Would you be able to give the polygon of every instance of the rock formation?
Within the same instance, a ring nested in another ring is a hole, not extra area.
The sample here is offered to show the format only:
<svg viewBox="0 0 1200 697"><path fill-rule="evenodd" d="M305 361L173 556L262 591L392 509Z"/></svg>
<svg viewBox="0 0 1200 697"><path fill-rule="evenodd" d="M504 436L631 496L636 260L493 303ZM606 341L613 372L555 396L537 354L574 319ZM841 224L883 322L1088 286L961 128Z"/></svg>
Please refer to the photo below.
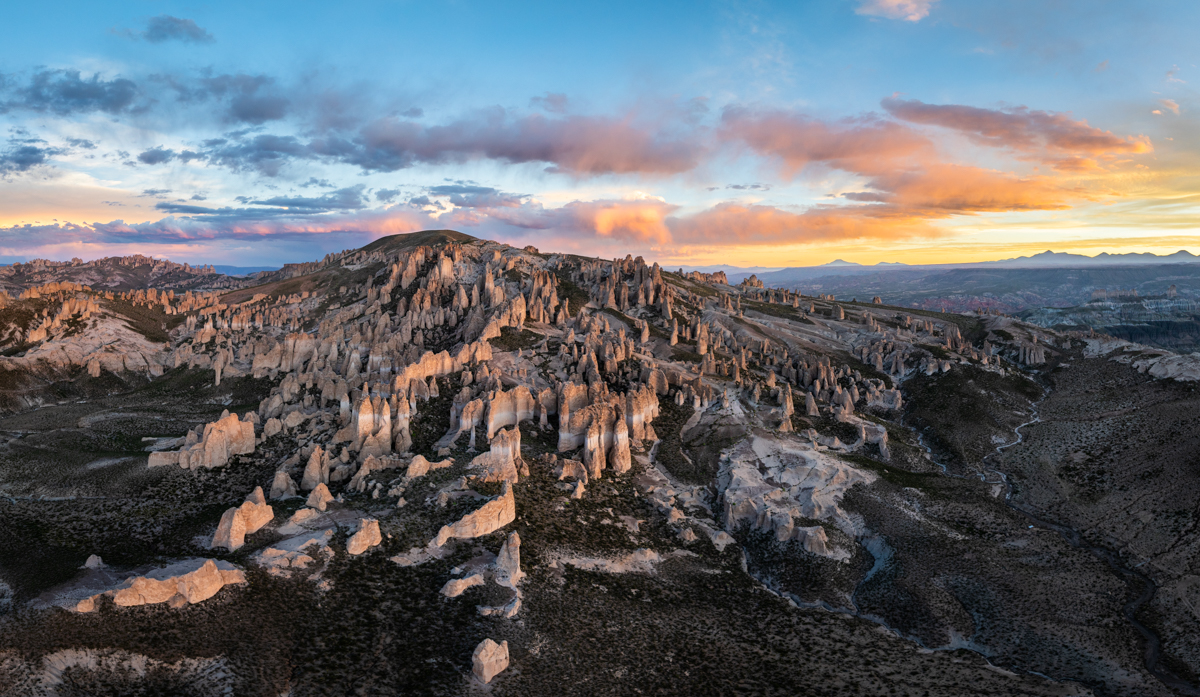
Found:
<svg viewBox="0 0 1200 697"><path fill-rule="evenodd" d="M507 640L497 644L490 639L484 639L476 648L472 655L472 674L483 683L488 684L497 675L507 669L509 664L509 650Z"/></svg>

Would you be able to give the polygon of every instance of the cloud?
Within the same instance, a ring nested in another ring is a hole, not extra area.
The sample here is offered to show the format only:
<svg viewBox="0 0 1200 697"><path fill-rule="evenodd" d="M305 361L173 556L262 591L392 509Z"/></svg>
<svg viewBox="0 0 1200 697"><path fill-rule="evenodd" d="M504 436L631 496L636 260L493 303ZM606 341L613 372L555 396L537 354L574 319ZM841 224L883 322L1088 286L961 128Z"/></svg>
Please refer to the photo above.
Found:
<svg viewBox="0 0 1200 697"><path fill-rule="evenodd" d="M1093 72L1099 73L1109 70L1109 60L1106 59L1100 62L1093 70Z"/></svg>
<svg viewBox="0 0 1200 697"><path fill-rule="evenodd" d="M146 24L146 31L142 34L150 43L159 44L165 41L179 41L198 44L211 43L216 40L213 35L202 29L192 20L168 15L160 15L152 18Z"/></svg>
<svg viewBox="0 0 1200 697"><path fill-rule="evenodd" d="M455 163L484 158L516 164L529 163L547 163L547 171L580 175L625 174L673 174L691 170L698 162L703 149L691 140L656 131L627 118L576 116L553 118L538 114L514 118L502 110L495 109L443 125L428 127L410 120L388 117L370 123L351 139L333 135L316 139L308 145L314 153L370 171L394 171L422 163L434 164Z"/></svg>
<svg viewBox="0 0 1200 697"><path fill-rule="evenodd" d="M543 96L530 98L530 107L539 108L549 113L561 114L566 112L568 103L568 99L566 95L561 93L548 93Z"/></svg>
<svg viewBox="0 0 1200 697"><path fill-rule="evenodd" d="M165 189L152 189L144 189L140 195L140 196L145 197L161 197L171 193L171 190Z"/></svg>
<svg viewBox="0 0 1200 697"><path fill-rule="evenodd" d="M1162 107L1176 115L1180 115L1180 106L1175 100L1169 99L1162 99L1158 101L1162 106Z"/></svg>
<svg viewBox="0 0 1200 697"><path fill-rule="evenodd" d="M855 9L856 14L916 22L928 16L932 7L938 0L861 0L859 7Z"/></svg>
<svg viewBox="0 0 1200 697"><path fill-rule="evenodd" d="M0 104L0 110L21 109L65 115L98 111L114 114L128 111L138 96L138 89L134 82L124 78L101 79L97 72L90 77L81 77L80 71L64 70L41 70L33 75L27 85L14 90L11 97Z"/></svg>
<svg viewBox="0 0 1200 697"><path fill-rule="evenodd" d="M227 123L241 123L257 125L271 121L281 120L287 116L291 100L285 96L273 77L240 73L215 75L203 74L196 79L164 74L150 75L150 81L173 91L178 102L185 104L196 104L211 100L224 103L225 108L222 117Z"/></svg>
<svg viewBox="0 0 1200 697"><path fill-rule="evenodd" d="M337 186L325 179L318 179L314 177L310 177L307 181L299 185L303 188L313 187L330 188Z"/></svg>
<svg viewBox="0 0 1200 697"><path fill-rule="evenodd" d="M726 185L725 189L744 191L742 190L763 191L768 191L771 189L770 185L755 183L751 183L749 184L732 184Z"/></svg>
<svg viewBox="0 0 1200 697"><path fill-rule="evenodd" d="M201 215L214 214L218 213L218 209L212 209L207 207L175 202L161 202L154 205L155 209L174 214L189 214Z"/></svg>
<svg viewBox="0 0 1200 697"><path fill-rule="evenodd" d="M494 188L471 184L458 183L431 187L427 191L429 195L437 197L448 197L449 202L456 207L465 208L511 208L519 206L527 196L502 192Z"/></svg>
<svg viewBox="0 0 1200 697"><path fill-rule="evenodd" d="M1065 188L1051 177L1020 177L1013 174L943 161L930 138L908 126L875 118L863 118L828 124L794 112L726 110L719 135L727 141L740 141L761 156L777 159L786 177L794 177L810 167L838 170L859 176L869 190L846 193L842 197L859 205L820 205L803 213L775 212L767 207L726 206L701 217L692 226L679 228L707 241L712 230L736 231L729 220L741 220L752 226L738 235L771 239L787 230L803 231L813 239L900 232L927 231L930 227L917 221L1001 211L1055 210L1066 207L1071 200L1090 197L1086 192Z"/></svg>
<svg viewBox="0 0 1200 697"><path fill-rule="evenodd" d="M215 98L228 100L227 120L253 124L282 119L287 115L288 99L277 92L274 87L274 79L263 75L253 75L238 74L201 78L202 91Z"/></svg>
<svg viewBox="0 0 1200 697"><path fill-rule="evenodd" d="M733 203L724 203L691 216L670 219L668 223L675 242L689 244L701 243L720 246L798 244L825 241L869 238L890 239L938 236L939 232L924 216L903 213L894 209L876 210L870 207L817 206L801 212L786 211L769 205L744 205Z"/></svg>
<svg viewBox="0 0 1200 697"><path fill-rule="evenodd" d="M92 140L77 138L67 138L66 141L70 146L82 149L92 150L96 148L96 144Z"/></svg>
<svg viewBox="0 0 1200 697"><path fill-rule="evenodd" d="M926 136L902 125L876 118L865 118L830 124L791 111L755 111L739 108L726 108L718 135L723 141L742 142L761 156L776 159L781 163L786 176L792 177L808 166L816 164L852 172L868 174L882 171L900 161L933 157L933 144Z"/></svg>
<svg viewBox="0 0 1200 697"><path fill-rule="evenodd" d="M60 154L62 151L56 148L42 147L25 142L24 144L15 145L0 153L0 178L6 178L16 172L27 172L33 169L47 165L50 157Z"/></svg>
<svg viewBox="0 0 1200 697"><path fill-rule="evenodd" d="M1180 71L1179 67L1173 64L1172 68L1167 71L1166 76L1167 83L1179 83L1186 84L1185 80L1176 77Z"/></svg>
<svg viewBox="0 0 1200 697"><path fill-rule="evenodd" d="M314 211L349 210L355 210L364 208L366 204L364 195L365 185L360 184L351 187L340 189L320 197L275 197L263 200L255 200L250 202L257 205L273 206Z"/></svg>
<svg viewBox="0 0 1200 697"><path fill-rule="evenodd" d="M155 148L149 149L144 151L137 156L137 160L148 165L155 165L165 163L172 160L176 157L176 153L170 149L166 149L161 146L156 146Z"/></svg>
<svg viewBox="0 0 1200 697"><path fill-rule="evenodd" d="M1062 160L1069 170L1082 157L1137 154L1151 152L1154 148L1146 136L1120 136L1089 125L1086 121L1073 119L1066 113L1033 110L1023 107L995 110L959 105L933 105L914 100L887 98L881 104L892 115L907 122L942 127L960 132L978 144L1030 154L1052 166Z"/></svg>
<svg viewBox="0 0 1200 697"><path fill-rule="evenodd" d="M384 188L376 191L374 194L376 200L385 203L389 203L395 201L402 192L398 189L390 189Z"/></svg>
<svg viewBox="0 0 1200 697"><path fill-rule="evenodd" d="M537 202L524 202L519 207L494 210L472 210L466 216L452 217L455 222L489 222L530 230L537 230L569 235L584 235L595 238L634 243L668 243L672 238L666 223L666 218L680 207L657 199L649 198L584 201L573 201L557 208L547 209Z"/></svg>
<svg viewBox="0 0 1200 697"><path fill-rule="evenodd" d="M233 142L223 139L205 140L203 153L209 162L223 166L236 171L253 170L263 175L273 177L278 175L284 166L293 159L309 159L315 157L309 147L293 136L268 135L264 134L250 139Z"/></svg>

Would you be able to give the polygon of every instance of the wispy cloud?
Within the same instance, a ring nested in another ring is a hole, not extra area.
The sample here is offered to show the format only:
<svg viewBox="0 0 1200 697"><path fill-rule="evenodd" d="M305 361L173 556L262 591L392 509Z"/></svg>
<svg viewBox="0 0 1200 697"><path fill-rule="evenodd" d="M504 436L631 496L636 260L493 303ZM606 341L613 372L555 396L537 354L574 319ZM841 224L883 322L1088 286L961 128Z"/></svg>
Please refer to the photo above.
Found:
<svg viewBox="0 0 1200 697"><path fill-rule="evenodd" d="M861 15L874 16L913 22L917 22L927 17L937 0L862 0L855 12Z"/></svg>
<svg viewBox="0 0 1200 697"><path fill-rule="evenodd" d="M1083 166L1084 159L1105 156L1147 153L1154 149L1146 136L1119 136L1092 126L1065 113L1031 110L1023 106L997 110L960 105L933 105L914 100L887 98L881 104L888 113L907 122L941 127L960 132L981 145L1020 152L1063 170L1076 170Z"/></svg>

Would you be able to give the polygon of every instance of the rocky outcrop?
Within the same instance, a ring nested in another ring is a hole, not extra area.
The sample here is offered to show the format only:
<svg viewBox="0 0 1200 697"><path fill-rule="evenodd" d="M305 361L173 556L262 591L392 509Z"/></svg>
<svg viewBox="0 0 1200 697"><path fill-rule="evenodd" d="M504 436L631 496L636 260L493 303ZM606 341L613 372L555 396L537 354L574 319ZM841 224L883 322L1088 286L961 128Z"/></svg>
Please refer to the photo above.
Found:
<svg viewBox="0 0 1200 697"><path fill-rule="evenodd" d="M275 473L271 488L270 498L274 500L284 499L298 495L299 490L293 478L285 471L280 470Z"/></svg>
<svg viewBox="0 0 1200 697"><path fill-rule="evenodd" d="M481 479L485 482L503 481L515 484L518 480L518 465L521 461L521 433L517 428L501 430L491 441L489 451L474 458L471 463L472 467L482 470Z"/></svg>
<svg viewBox="0 0 1200 697"><path fill-rule="evenodd" d="M528 389L523 386L518 386L506 392L502 390L497 391L486 401L487 407L487 436L490 442L497 429L506 426L517 426L519 422L532 419L536 413L537 403Z"/></svg>
<svg viewBox="0 0 1200 697"><path fill-rule="evenodd" d="M838 559L848 557L848 551L828 547L824 530L795 526L796 518L828 522L851 531L855 527L838 503L850 488L859 483L868 484L876 480L876 475L818 451L809 445L783 438L752 436L733 448L722 462L718 478L718 488L722 495L721 523L727 531L736 531L743 522L754 528L771 531L779 541L797 540L812 553Z"/></svg>
<svg viewBox="0 0 1200 697"><path fill-rule="evenodd" d="M485 581L482 574L477 573L460 579L452 579L448 580L439 593L448 598L456 598L470 588L484 585Z"/></svg>
<svg viewBox="0 0 1200 697"><path fill-rule="evenodd" d="M497 644L490 639L484 639L476 648L472 655L472 674L484 684L489 684L494 677L508 668L509 664L509 650L507 640Z"/></svg>
<svg viewBox="0 0 1200 697"><path fill-rule="evenodd" d="M347 552L351 555L359 555L382 543L382 537L377 519L360 519L358 530L347 540Z"/></svg>
<svg viewBox="0 0 1200 697"><path fill-rule="evenodd" d="M254 533L273 520L274 514L272 507L266 503L261 487L256 487L243 504L238 507L227 509L222 517L210 546L212 548L224 548L230 551L235 551L244 545L245 535Z"/></svg>
<svg viewBox="0 0 1200 697"><path fill-rule="evenodd" d="M405 476L409 479L417 478L423 476L428 472L449 467L453 464L453 460L447 459L437 462L431 462L422 455L417 455L412 458L407 468Z"/></svg>
<svg viewBox="0 0 1200 697"><path fill-rule="evenodd" d="M485 535L501 528L515 520L516 515L515 500L511 483L504 481L501 495L487 502L480 508L452 524L443 526L439 531L433 544L438 547L444 546L450 539L471 539Z"/></svg>
<svg viewBox="0 0 1200 697"><path fill-rule="evenodd" d="M198 438L195 433L189 433L185 447L179 451L151 452L149 462L149 467L176 464L185 469L212 468L226 466L231 456L253 453L255 448L254 425L251 420L241 421L236 414L227 414L217 421L206 425Z"/></svg>
<svg viewBox="0 0 1200 697"><path fill-rule="evenodd" d="M246 583L245 575L241 570L231 564L208 559L182 562L138 576L129 578L118 588L88 597L78 602L74 610L81 612L93 612L96 608L96 603L104 596L111 597L115 604L122 607L129 607L166 602L175 607L198 603L211 598L226 585Z"/></svg>
<svg viewBox="0 0 1200 697"><path fill-rule="evenodd" d="M326 484L321 483L316 486L307 499L306 505L321 511L325 511L328 504L334 501L334 498L330 492Z"/></svg>
<svg viewBox="0 0 1200 697"><path fill-rule="evenodd" d="M495 579L497 584L511 589L515 591L525 575L520 569L520 537L517 532L511 532L503 545L495 562Z"/></svg>

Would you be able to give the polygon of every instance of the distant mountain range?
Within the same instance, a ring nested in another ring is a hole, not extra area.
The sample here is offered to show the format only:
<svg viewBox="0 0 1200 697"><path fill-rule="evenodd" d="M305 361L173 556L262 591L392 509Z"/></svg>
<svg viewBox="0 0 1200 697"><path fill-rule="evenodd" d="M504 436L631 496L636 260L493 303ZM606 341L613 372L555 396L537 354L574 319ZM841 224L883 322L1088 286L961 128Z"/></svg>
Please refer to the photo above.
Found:
<svg viewBox="0 0 1200 697"><path fill-rule="evenodd" d="M724 269L731 283L737 283L753 274L769 286L779 286L829 276L855 276L876 273L886 270L916 270L928 271L958 269L1013 268L1082 268L1136 266L1160 264L1200 263L1200 257L1184 250L1167 255L1157 255L1150 253L1101 254L1090 256L1048 250L1037 254L995 261L947 264L909 265L897 262L880 262L871 266L838 259L821 265L800 267L738 267L726 265L698 266L683 266L686 271L694 270L709 273Z"/></svg>

